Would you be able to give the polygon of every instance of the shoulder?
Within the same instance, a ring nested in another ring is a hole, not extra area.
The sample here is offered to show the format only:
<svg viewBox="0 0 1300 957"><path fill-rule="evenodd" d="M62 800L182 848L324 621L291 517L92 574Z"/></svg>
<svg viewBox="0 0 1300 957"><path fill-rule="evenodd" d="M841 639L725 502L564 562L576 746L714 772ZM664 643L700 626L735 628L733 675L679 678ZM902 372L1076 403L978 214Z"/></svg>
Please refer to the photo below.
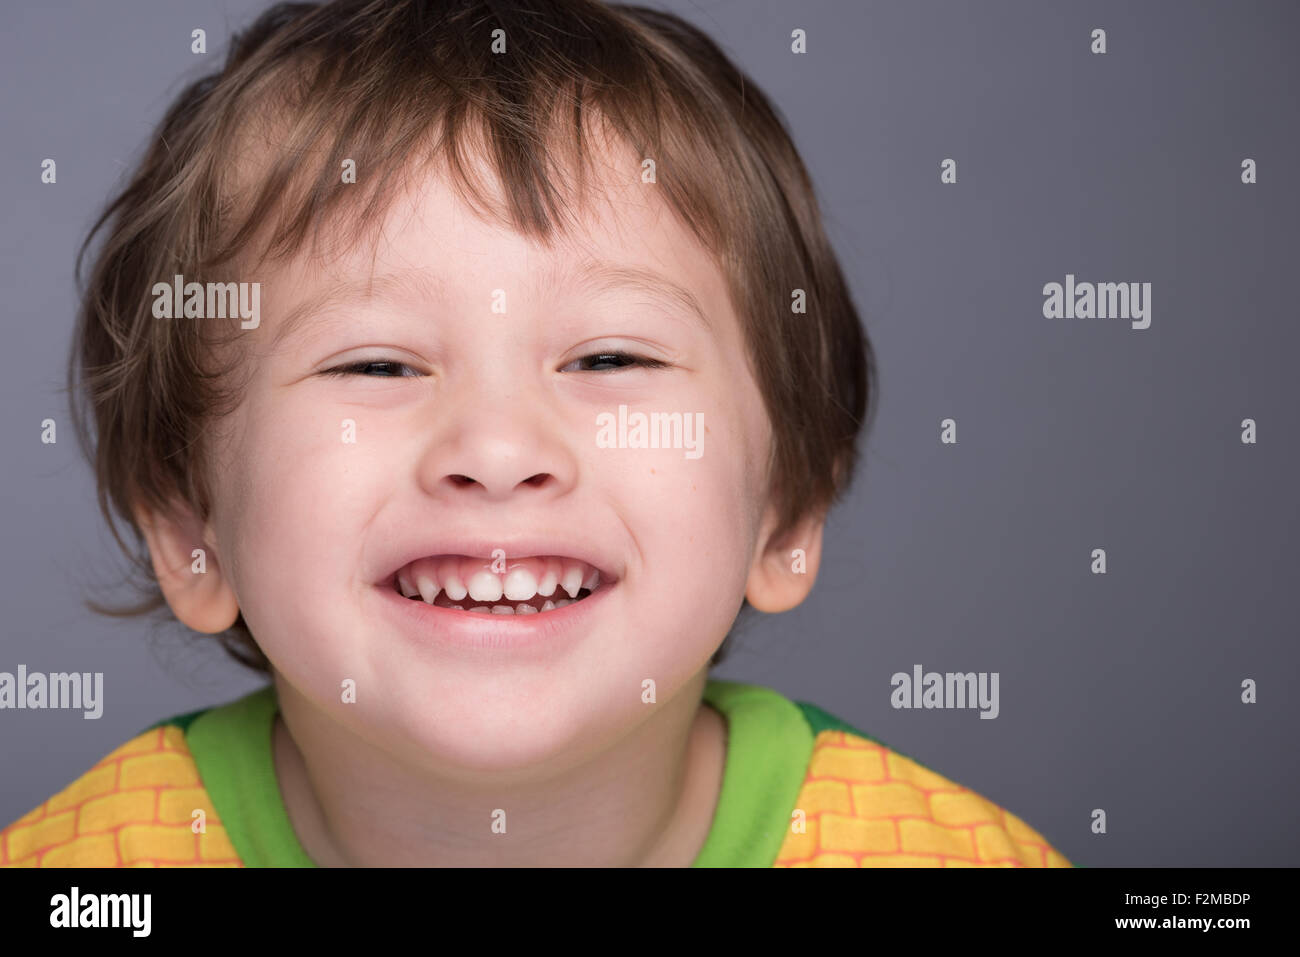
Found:
<svg viewBox="0 0 1300 957"><path fill-rule="evenodd" d="M792 827L777 857L776 866L942 866L1071 867L1071 863L1040 834L1004 808L898 752L814 705L795 701L810 727L814 742L805 777L792 817Z"/></svg>
<svg viewBox="0 0 1300 957"><path fill-rule="evenodd" d="M240 863L213 808L185 739L185 728L200 712L193 712L157 724L127 741L38 807L0 831L0 867L230 866Z"/></svg>

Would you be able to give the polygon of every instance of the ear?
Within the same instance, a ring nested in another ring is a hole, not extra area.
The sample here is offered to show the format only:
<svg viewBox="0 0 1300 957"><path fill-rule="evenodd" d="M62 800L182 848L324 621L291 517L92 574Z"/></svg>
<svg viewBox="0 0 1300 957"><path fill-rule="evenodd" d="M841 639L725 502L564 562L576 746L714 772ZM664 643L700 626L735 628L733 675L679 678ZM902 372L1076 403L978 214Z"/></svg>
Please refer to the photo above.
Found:
<svg viewBox="0 0 1300 957"><path fill-rule="evenodd" d="M799 605L812 590L819 567L826 513L810 513L778 539L773 536L777 521L777 514L774 506L769 506L764 518L746 588L746 598L751 606L762 612L775 613L787 611Z"/></svg>
<svg viewBox="0 0 1300 957"><path fill-rule="evenodd" d="M201 521L192 507L185 503L174 503L166 514L138 506L132 511L147 543L155 575L168 605L179 620L195 631L215 634L230 628L238 618L239 606L233 588L223 573L215 548L210 544L213 538L210 527ZM196 549L202 549L202 557L194 555Z"/></svg>

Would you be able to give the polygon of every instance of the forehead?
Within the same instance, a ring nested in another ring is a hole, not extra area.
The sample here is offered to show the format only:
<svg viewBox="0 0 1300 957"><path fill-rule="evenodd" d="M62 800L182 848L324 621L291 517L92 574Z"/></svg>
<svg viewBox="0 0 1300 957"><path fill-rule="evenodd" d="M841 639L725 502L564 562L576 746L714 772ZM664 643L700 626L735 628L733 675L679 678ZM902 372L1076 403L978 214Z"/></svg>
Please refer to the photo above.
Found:
<svg viewBox="0 0 1300 957"><path fill-rule="evenodd" d="M654 298L708 328L731 306L727 283L711 253L677 218L660 195L660 184L642 182L641 159L626 147L602 145L591 155L585 194L557 191L574 204L564 207L568 219L546 241L526 236L492 215L484 216L462 197L444 170L431 168L412 175L384 212L372 239L334 244L341 252L301 252L266 277L264 299L270 333L278 344L310 322L311 314L332 303L378 299L483 301L497 289L506 290L512 303L522 297L562 298L566 295L621 290ZM506 209L501 187L483 161L474 158L470 170L494 210Z"/></svg>

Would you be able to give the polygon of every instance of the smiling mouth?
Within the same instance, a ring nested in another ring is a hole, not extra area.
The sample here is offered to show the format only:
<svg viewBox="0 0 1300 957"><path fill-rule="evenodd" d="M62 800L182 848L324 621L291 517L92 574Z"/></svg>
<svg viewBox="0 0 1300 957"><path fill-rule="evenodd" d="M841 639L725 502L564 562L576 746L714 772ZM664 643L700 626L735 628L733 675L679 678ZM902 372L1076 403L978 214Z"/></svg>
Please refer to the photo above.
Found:
<svg viewBox="0 0 1300 957"><path fill-rule="evenodd" d="M444 555L419 559L404 566L395 573L391 585L400 596L441 608L483 614L509 615L546 613L583 600L602 585L601 572L593 566L574 558L550 556L519 558L497 562L491 560L461 556ZM612 581L605 581L604 587L612 586Z"/></svg>

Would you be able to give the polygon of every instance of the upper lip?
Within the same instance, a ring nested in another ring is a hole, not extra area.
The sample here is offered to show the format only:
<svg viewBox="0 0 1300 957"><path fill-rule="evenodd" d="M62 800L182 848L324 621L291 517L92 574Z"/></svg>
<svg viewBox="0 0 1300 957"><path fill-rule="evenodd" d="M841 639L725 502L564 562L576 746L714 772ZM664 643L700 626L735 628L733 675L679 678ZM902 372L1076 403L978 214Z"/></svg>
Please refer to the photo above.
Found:
<svg viewBox="0 0 1300 957"><path fill-rule="evenodd" d="M493 560L493 552L499 549L504 552L507 568L512 560L528 557L561 557L579 560L595 568L599 573L602 586L619 580L618 570L611 556L600 550L598 544L569 537L503 537L495 539L468 537L442 537L407 547L397 553L387 572L386 579L391 580L402 568L419 559L440 556L463 556L482 559L487 564Z"/></svg>

